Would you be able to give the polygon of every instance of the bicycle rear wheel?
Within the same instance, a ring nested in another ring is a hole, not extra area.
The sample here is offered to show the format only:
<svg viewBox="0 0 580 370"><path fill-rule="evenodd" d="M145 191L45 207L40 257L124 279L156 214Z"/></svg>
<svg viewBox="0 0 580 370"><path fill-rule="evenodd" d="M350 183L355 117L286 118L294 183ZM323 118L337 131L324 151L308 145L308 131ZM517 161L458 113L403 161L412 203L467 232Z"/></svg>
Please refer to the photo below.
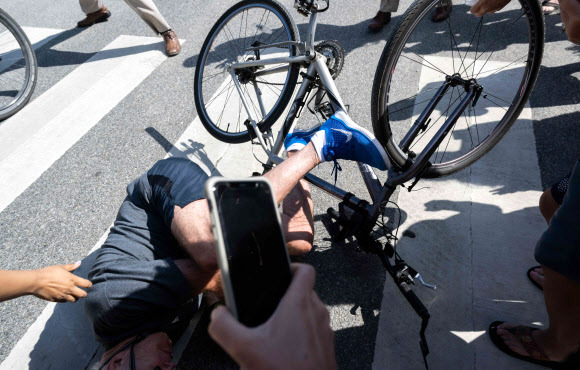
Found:
<svg viewBox="0 0 580 370"><path fill-rule="evenodd" d="M196 68L194 88L195 102L201 122L213 136L222 141L232 143L240 143L251 139L245 123L249 118L232 77L225 69L228 64L245 61L269 59L296 55L296 48L288 45L248 51L249 47L299 40L299 35L295 24L282 5L272 0L250 0L240 2L231 8L219 19L210 32L202 47ZM236 70L235 77L239 83L244 97L261 130L266 130L272 126L283 112L290 100L297 82L299 68L298 64L282 63Z"/></svg>
<svg viewBox="0 0 580 370"><path fill-rule="evenodd" d="M401 141L448 75L459 74L464 80L475 79L483 88L483 92L475 106L469 105L430 159L431 165L422 176L427 177L439 177L449 175L467 167L487 153L504 136L523 110L533 89L539 70L543 51L544 33L544 19L537 0L525 0L513 1L499 12L478 18L470 13L467 5L454 5L449 18L441 23L432 23L430 13L440 1L428 0L418 0L407 10L384 50L376 73L373 89L372 116L374 133L385 148L394 165L399 169L423 149L458 105L466 93L462 86L449 88L431 115L428 125L416 138L406 152L401 149Z"/></svg>
<svg viewBox="0 0 580 370"><path fill-rule="evenodd" d="M0 9L0 120L6 119L14 114L24 107L29 100L34 90L37 78L37 63L34 51L27 37L21 28L10 16Z"/></svg>

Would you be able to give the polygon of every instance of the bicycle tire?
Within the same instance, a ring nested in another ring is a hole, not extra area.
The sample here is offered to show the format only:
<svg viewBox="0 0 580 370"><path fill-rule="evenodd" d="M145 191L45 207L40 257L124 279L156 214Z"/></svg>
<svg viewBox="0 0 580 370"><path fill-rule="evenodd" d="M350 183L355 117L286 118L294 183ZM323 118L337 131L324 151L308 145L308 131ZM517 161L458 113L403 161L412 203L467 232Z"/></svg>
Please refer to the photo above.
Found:
<svg viewBox="0 0 580 370"><path fill-rule="evenodd" d="M36 57L32 45L20 26L16 22L13 18L9 16L6 12L0 9L0 22L12 35L17 42L23 55L25 74L24 80L22 86L18 91L13 99L5 106L0 106L0 120L3 120L13 115L23 108L29 101L33 93L37 80L37 76L38 70ZM4 74L7 70L3 69L0 74ZM6 68L13 68L12 65ZM6 55L2 54L0 57Z"/></svg>
<svg viewBox="0 0 580 370"><path fill-rule="evenodd" d="M299 41L299 35L296 25L284 7L275 0L247 0L236 4L225 12L214 25L206 38L200 52L195 74L194 89L195 102L200 120L209 133L216 138L227 143L242 143L250 140L251 136L247 129L236 132L228 132L229 126L224 130L212 120L204 103L203 88L202 84L205 65L214 40L222 29L235 17L241 13L243 23L243 15L246 10L246 25L250 8L264 8L277 16L285 30L289 41ZM258 126L262 132L270 128L282 114L289 103L296 85L300 66L296 63L291 63L288 69L288 73L279 97L267 114L258 122ZM288 47L290 56L296 56L296 47ZM239 120L236 127L240 126Z"/></svg>
<svg viewBox="0 0 580 370"><path fill-rule="evenodd" d="M436 163L427 168L422 176L428 178L433 178L447 176L466 168L482 157L493 148L510 129L524 108L534 87L540 68L544 45L544 20L539 3L535 0L519 0L521 7L522 13L514 23L524 16L527 22L529 42L526 61L521 83L516 91L516 96L503 117L487 136L468 152L448 162L443 162L444 151L441 159L443 163ZM374 134L384 147L397 171L402 171L413 157L403 152L395 140L391 123L389 109L389 95L391 88L390 84L396 69L396 65L403 52L405 45L420 22L425 19L438 0L417 0L408 9L395 29L384 49L378 65L373 84L371 110ZM454 36L449 25L452 51ZM476 62L478 53L476 48L474 63ZM427 58L420 63L428 63ZM494 54L493 50L487 60ZM464 71L471 69L469 65ZM468 47L466 54L470 52Z"/></svg>

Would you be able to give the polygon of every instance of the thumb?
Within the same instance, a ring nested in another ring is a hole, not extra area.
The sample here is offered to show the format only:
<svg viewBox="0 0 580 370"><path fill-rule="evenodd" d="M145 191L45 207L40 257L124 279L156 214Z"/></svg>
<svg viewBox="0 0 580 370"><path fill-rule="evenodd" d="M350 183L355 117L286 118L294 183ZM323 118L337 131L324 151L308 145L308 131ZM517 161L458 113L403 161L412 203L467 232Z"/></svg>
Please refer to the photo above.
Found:
<svg viewBox="0 0 580 370"><path fill-rule="evenodd" d="M73 271L78 268L81 264L81 261L79 260L74 263L63 265L64 268L68 271Z"/></svg>
<svg viewBox="0 0 580 370"><path fill-rule="evenodd" d="M219 306L212 311L211 320L208 330L210 335L232 358L236 359L236 355L239 355L238 348L247 346L247 342L251 340L253 336L251 330L236 320L225 306Z"/></svg>

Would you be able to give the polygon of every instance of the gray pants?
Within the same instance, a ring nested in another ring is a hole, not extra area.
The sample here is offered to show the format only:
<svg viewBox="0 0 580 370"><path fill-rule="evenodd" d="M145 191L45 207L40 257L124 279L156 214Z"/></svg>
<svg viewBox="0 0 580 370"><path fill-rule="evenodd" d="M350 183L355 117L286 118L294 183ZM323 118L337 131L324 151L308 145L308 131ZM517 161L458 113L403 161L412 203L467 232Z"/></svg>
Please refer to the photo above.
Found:
<svg viewBox="0 0 580 370"><path fill-rule="evenodd" d="M381 0L380 9L378 9L382 12L397 12L399 5L399 0ZM442 3L451 5L451 0L443 0Z"/></svg>
<svg viewBox="0 0 580 370"><path fill-rule="evenodd" d="M399 0L381 0L380 9L381 12L397 12L399 4Z"/></svg>
<svg viewBox="0 0 580 370"><path fill-rule="evenodd" d="M163 33L171 28L168 24L155 5L152 0L124 0L143 20L146 23L152 28L155 33ZM98 11L102 6L102 0L79 0L82 11L86 14L92 13Z"/></svg>

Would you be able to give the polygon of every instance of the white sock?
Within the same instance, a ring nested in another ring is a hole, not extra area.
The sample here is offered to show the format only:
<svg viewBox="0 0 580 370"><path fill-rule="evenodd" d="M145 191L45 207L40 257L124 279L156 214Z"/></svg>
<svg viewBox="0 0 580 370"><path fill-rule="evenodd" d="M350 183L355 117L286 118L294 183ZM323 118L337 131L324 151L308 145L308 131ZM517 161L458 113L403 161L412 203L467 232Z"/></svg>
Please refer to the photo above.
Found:
<svg viewBox="0 0 580 370"><path fill-rule="evenodd" d="M324 130L320 130L313 135L310 141L311 141L314 146L315 149L319 159L321 163L326 161L325 160L323 153L323 148L326 144L326 133Z"/></svg>

